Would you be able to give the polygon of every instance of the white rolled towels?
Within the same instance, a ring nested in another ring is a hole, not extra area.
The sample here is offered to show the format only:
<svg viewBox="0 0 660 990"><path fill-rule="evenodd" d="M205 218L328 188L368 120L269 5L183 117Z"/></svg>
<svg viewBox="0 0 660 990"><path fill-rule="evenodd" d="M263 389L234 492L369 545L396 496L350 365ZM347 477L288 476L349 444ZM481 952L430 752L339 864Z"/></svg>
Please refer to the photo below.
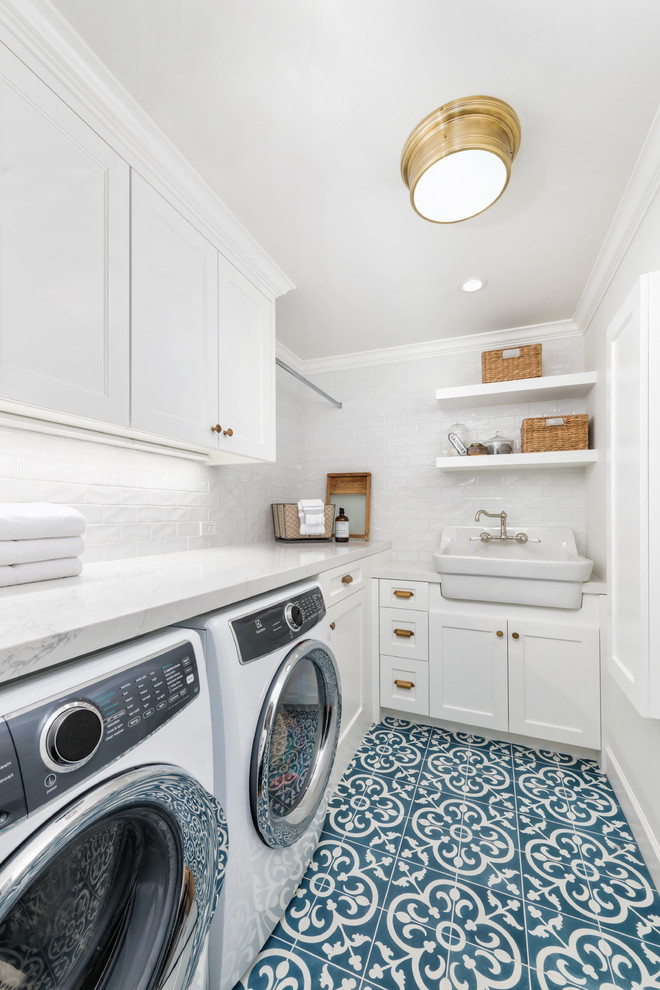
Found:
<svg viewBox="0 0 660 990"><path fill-rule="evenodd" d="M83 515L77 510L69 506L43 502L0 502L0 541L11 541L82 536L85 530L86 521Z"/></svg>
<svg viewBox="0 0 660 990"><path fill-rule="evenodd" d="M300 531L301 535L324 535L325 529L324 502L319 499L310 499L306 500L300 500L297 502L300 524Z"/></svg>
<svg viewBox="0 0 660 990"><path fill-rule="evenodd" d="M83 566L81 560L76 557L12 565L0 566L0 587L6 587L33 582L43 581L80 575Z"/></svg>
<svg viewBox="0 0 660 990"><path fill-rule="evenodd" d="M83 553L85 544L81 536L70 537L16 540L0 540L0 566L11 565L77 557Z"/></svg>

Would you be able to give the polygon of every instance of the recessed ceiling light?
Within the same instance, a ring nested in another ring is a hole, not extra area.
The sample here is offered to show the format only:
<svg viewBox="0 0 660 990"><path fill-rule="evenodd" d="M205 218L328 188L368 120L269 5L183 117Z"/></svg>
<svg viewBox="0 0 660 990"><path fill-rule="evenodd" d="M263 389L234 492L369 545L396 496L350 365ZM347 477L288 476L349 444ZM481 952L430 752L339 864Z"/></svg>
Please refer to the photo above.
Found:
<svg viewBox="0 0 660 990"><path fill-rule="evenodd" d="M474 277L466 280L461 284L462 290L467 293L477 292L485 287L487 283L485 279Z"/></svg>

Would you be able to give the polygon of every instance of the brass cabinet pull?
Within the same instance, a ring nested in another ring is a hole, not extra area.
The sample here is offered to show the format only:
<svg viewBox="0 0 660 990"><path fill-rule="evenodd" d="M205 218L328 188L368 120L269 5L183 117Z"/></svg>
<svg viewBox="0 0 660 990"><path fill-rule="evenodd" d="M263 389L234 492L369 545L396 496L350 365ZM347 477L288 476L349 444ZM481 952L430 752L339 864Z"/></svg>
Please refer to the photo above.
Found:
<svg viewBox="0 0 660 990"><path fill-rule="evenodd" d="M502 630L497 630L496 635L501 638L504 634Z"/></svg>
<svg viewBox="0 0 660 990"><path fill-rule="evenodd" d="M517 640L518 638L519 640L519 633L515 632L512 633L512 638Z"/></svg>
<svg viewBox="0 0 660 990"><path fill-rule="evenodd" d="M414 682L410 681L395 679L394 684L398 687L407 690L413 689L415 685Z"/></svg>
<svg viewBox="0 0 660 990"><path fill-rule="evenodd" d="M225 436L229 436L229 437L233 436L233 431L230 427L229 429L223 431L223 435Z"/></svg>
<svg viewBox="0 0 660 990"><path fill-rule="evenodd" d="M222 432L222 427L218 424L214 425L216 426L211 426L211 431L216 432L219 434Z"/></svg>
<svg viewBox="0 0 660 990"><path fill-rule="evenodd" d="M393 594L396 598L403 599L411 599L414 595L413 591L398 590L394 590Z"/></svg>
<svg viewBox="0 0 660 990"><path fill-rule="evenodd" d="M353 582L353 577L350 575L346 575L341 578L342 583L346 584L347 585Z"/></svg>
<svg viewBox="0 0 660 990"><path fill-rule="evenodd" d="M395 628L394 633L396 636L401 637L410 638L414 636L414 631L410 630Z"/></svg>
<svg viewBox="0 0 660 990"><path fill-rule="evenodd" d="M336 628L336 624L334 621L330 623L330 629L333 630Z"/></svg>

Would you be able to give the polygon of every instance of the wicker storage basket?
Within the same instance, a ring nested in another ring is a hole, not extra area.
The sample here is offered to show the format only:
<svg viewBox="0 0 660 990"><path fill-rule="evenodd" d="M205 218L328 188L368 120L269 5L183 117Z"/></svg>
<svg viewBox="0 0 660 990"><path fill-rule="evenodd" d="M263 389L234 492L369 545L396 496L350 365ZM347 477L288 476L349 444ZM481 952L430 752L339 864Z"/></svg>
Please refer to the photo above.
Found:
<svg viewBox="0 0 660 990"><path fill-rule="evenodd" d="M527 418L522 420L522 453L576 450L584 450L588 448L588 414L572 414L561 416Z"/></svg>
<svg viewBox="0 0 660 990"><path fill-rule="evenodd" d="M542 343L518 347L482 352L482 383L491 383L539 377L542 375Z"/></svg>
<svg viewBox="0 0 660 990"><path fill-rule="evenodd" d="M271 505L272 510L275 539L280 541L301 540L307 541L312 540L330 540L332 536L335 508L335 504L325 504L324 509L325 530L323 535L313 536L301 535L297 503L280 503Z"/></svg>

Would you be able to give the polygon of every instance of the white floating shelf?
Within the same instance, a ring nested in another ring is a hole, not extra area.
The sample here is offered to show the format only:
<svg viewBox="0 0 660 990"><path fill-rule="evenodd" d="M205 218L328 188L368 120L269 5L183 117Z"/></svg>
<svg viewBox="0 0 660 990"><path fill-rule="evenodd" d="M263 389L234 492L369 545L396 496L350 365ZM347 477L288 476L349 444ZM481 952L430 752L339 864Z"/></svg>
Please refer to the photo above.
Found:
<svg viewBox="0 0 660 990"><path fill-rule="evenodd" d="M591 390L597 382L597 373L593 371L512 381L441 388L436 390L436 398L442 407L451 408L474 407L509 402L513 403L584 398Z"/></svg>
<svg viewBox="0 0 660 990"><path fill-rule="evenodd" d="M529 453L498 455L456 456L445 456L436 458L436 466L446 472L497 470L505 470L550 469L566 467L581 467L595 463L598 459L598 450L578 450L540 453Z"/></svg>

